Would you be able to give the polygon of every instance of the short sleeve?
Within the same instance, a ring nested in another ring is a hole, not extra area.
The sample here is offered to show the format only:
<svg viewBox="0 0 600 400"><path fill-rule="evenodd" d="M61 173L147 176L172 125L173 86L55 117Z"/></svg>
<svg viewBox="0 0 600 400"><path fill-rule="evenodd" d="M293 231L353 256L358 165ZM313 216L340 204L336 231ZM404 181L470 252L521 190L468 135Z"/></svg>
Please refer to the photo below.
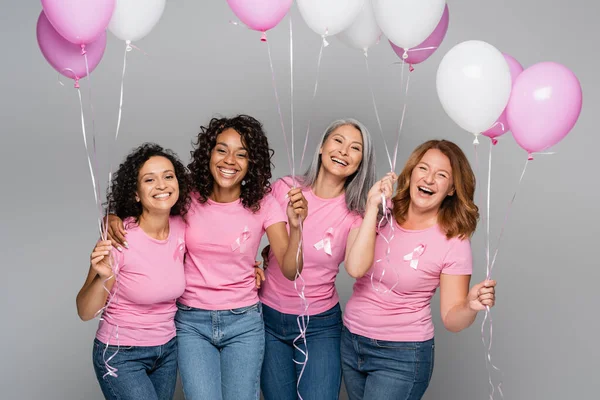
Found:
<svg viewBox="0 0 600 400"><path fill-rule="evenodd" d="M291 177L284 177L286 178L281 178L276 181L271 185L272 189L271 194L275 199L284 211L288 201L285 197L289 191L292 185L292 181Z"/></svg>
<svg viewBox="0 0 600 400"><path fill-rule="evenodd" d="M470 241L467 239L463 240L456 238L450 239L450 246L444 260L441 273L451 275L472 275L472 255Z"/></svg>
<svg viewBox="0 0 600 400"><path fill-rule="evenodd" d="M263 198L261 206L260 212L264 217L263 229L267 230L266 229L270 226L276 223L281 222L287 222L287 218L286 214L276 200L272 193L269 193Z"/></svg>

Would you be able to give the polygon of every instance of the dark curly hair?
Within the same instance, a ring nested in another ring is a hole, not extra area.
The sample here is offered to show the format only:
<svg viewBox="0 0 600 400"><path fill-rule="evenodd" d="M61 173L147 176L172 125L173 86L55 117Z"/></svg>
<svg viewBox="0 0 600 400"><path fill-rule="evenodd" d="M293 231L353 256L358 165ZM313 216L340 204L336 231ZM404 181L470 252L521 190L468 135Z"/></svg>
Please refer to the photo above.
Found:
<svg viewBox="0 0 600 400"><path fill-rule="evenodd" d="M188 172L175 153L154 143L145 143L140 146L129 153L121 164L111 180L111 184L107 194L107 206L110 213L115 214L123 220L129 217L133 217L137 223L142 211L142 205L136 201L136 193L138 186L138 178L139 172L146 161L155 156L166 157L173 165L179 188L179 198L175 205L171 208L170 215L176 215L184 217L188 210L191 198L190 193L192 189L191 180Z"/></svg>
<svg viewBox="0 0 600 400"><path fill-rule="evenodd" d="M210 170L210 163L211 153L216 145L217 136L229 128L233 129L240 134L242 143L248 152L248 171L244 178L245 184L241 186L241 202L244 207L254 212L260 210L260 202L265 195L271 191L270 180L272 176L271 171L271 158L273 154L273 150L269 148L268 140L260 122L251 116L245 115L239 115L232 118L212 118L207 128L203 125L191 152L191 161L188 166L195 190L199 193L199 202L205 203L213 192L214 179Z"/></svg>

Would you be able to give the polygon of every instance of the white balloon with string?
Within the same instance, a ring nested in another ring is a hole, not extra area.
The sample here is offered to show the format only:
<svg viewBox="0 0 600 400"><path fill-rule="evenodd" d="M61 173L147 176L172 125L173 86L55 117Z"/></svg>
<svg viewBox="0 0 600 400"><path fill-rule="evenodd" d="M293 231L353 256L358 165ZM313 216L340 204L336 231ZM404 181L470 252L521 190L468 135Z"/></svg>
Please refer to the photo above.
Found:
<svg viewBox="0 0 600 400"><path fill-rule="evenodd" d="M510 96L512 83L509 67L502 53L492 45L482 41L473 40L460 43L451 49L443 58L438 68L436 81L437 91L441 104L448 115L457 125L476 136L475 143L479 134L491 127L505 109Z"/></svg>
<svg viewBox="0 0 600 400"><path fill-rule="evenodd" d="M413 48L421 43L434 31L442 16L446 4L446 0L372 0L375 17L379 26L388 39L398 46L407 49Z"/></svg>
<svg viewBox="0 0 600 400"><path fill-rule="evenodd" d="M365 4L365 0L297 0L298 8L303 19L312 30L323 37L324 43L326 43L325 37L338 34L347 28L354 21Z"/></svg>
<svg viewBox="0 0 600 400"><path fill-rule="evenodd" d="M349 27L337 35L338 39L350 47L363 51L366 55L369 48L379 42L382 32L376 21L372 5L372 0L365 0L365 3L358 15Z"/></svg>

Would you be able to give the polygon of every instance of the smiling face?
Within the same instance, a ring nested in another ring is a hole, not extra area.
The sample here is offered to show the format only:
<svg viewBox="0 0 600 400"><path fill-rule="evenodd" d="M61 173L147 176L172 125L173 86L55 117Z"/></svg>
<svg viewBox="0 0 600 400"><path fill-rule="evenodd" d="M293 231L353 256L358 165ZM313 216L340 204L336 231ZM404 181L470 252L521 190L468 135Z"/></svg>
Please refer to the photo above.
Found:
<svg viewBox="0 0 600 400"><path fill-rule="evenodd" d="M424 155L412 171L410 179L410 194L411 206L414 210L422 212L437 211L446 197L454 194L454 185L451 164L449 158L437 149L430 149Z"/></svg>
<svg viewBox="0 0 600 400"><path fill-rule="evenodd" d="M356 172L359 167L363 157L363 141L361 132L352 125L342 125L333 131L327 138L321 147L320 151L321 157L321 167L326 171L341 178L347 178Z"/></svg>
<svg viewBox="0 0 600 400"><path fill-rule="evenodd" d="M225 130L216 137L216 144L211 153L210 164L210 170L214 180L214 184L220 188L237 190L241 190L241 183L245 176L248 170L248 152L242 142L240 134L231 128Z"/></svg>
<svg viewBox="0 0 600 400"><path fill-rule="evenodd" d="M169 212L179 199L179 186L174 167L170 160L161 156L153 156L148 159L139 170L136 194L136 201L140 202L144 211L149 212Z"/></svg>

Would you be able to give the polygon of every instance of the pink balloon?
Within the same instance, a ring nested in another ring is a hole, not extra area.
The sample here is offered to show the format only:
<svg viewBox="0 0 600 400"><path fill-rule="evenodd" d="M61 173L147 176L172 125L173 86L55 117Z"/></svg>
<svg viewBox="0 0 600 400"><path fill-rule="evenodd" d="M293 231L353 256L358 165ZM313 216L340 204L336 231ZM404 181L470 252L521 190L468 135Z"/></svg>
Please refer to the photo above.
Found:
<svg viewBox="0 0 600 400"><path fill-rule="evenodd" d="M413 64L418 64L426 60L432 55L442 42L446 34L449 23L449 10L447 5L446 5L440 21L435 29L425 41L413 48L408 50L407 55L409 56L405 60L406 63ZM396 54L402 59L405 49L397 46L389 40L389 42Z"/></svg>
<svg viewBox="0 0 600 400"><path fill-rule="evenodd" d="M42 5L45 13L48 19L58 33L70 42L80 45L86 45L94 40L106 30L112 16L115 6L115 0L42 0Z"/></svg>
<svg viewBox="0 0 600 400"><path fill-rule="evenodd" d="M513 86L507 109L507 120L517 143L530 154L543 151L559 142L568 134L575 124L580 114L582 106L582 89L579 81L572 71L560 64L553 62L542 62L529 67L518 76Z"/></svg>
<svg viewBox="0 0 600 400"><path fill-rule="evenodd" d="M485 132L482 132L482 135L486 136L492 139L494 144L496 144L496 138L504 134L510 130L510 126L508 123L506 114L507 114L506 108L493 126ZM509 67L513 88L517 78L521 73L524 69L520 63L516 59L509 55L503 53L505 59Z"/></svg>
<svg viewBox="0 0 600 400"><path fill-rule="evenodd" d="M268 30L276 26L288 12L292 4L292 0L227 0L227 2L234 13L245 25L252 29L263 33ZM265 34L262 40L266 40Z"/></svg>
<svg viewBox="0 0 600 400"><path fill-rule="evenodd" d="M81 49L79 45L71 43L64 38L57 32L49 21L43 10L38 18L37 27L37 38L40 49L42 53L50 65L60 73L68 78L77 80L86 76L86 69L85 58L81 53ZM106 32L102 32L98 38L86 46L86 55L88 63L88 68L91 73L99 63L104 53L106 45Z"/></svg>

